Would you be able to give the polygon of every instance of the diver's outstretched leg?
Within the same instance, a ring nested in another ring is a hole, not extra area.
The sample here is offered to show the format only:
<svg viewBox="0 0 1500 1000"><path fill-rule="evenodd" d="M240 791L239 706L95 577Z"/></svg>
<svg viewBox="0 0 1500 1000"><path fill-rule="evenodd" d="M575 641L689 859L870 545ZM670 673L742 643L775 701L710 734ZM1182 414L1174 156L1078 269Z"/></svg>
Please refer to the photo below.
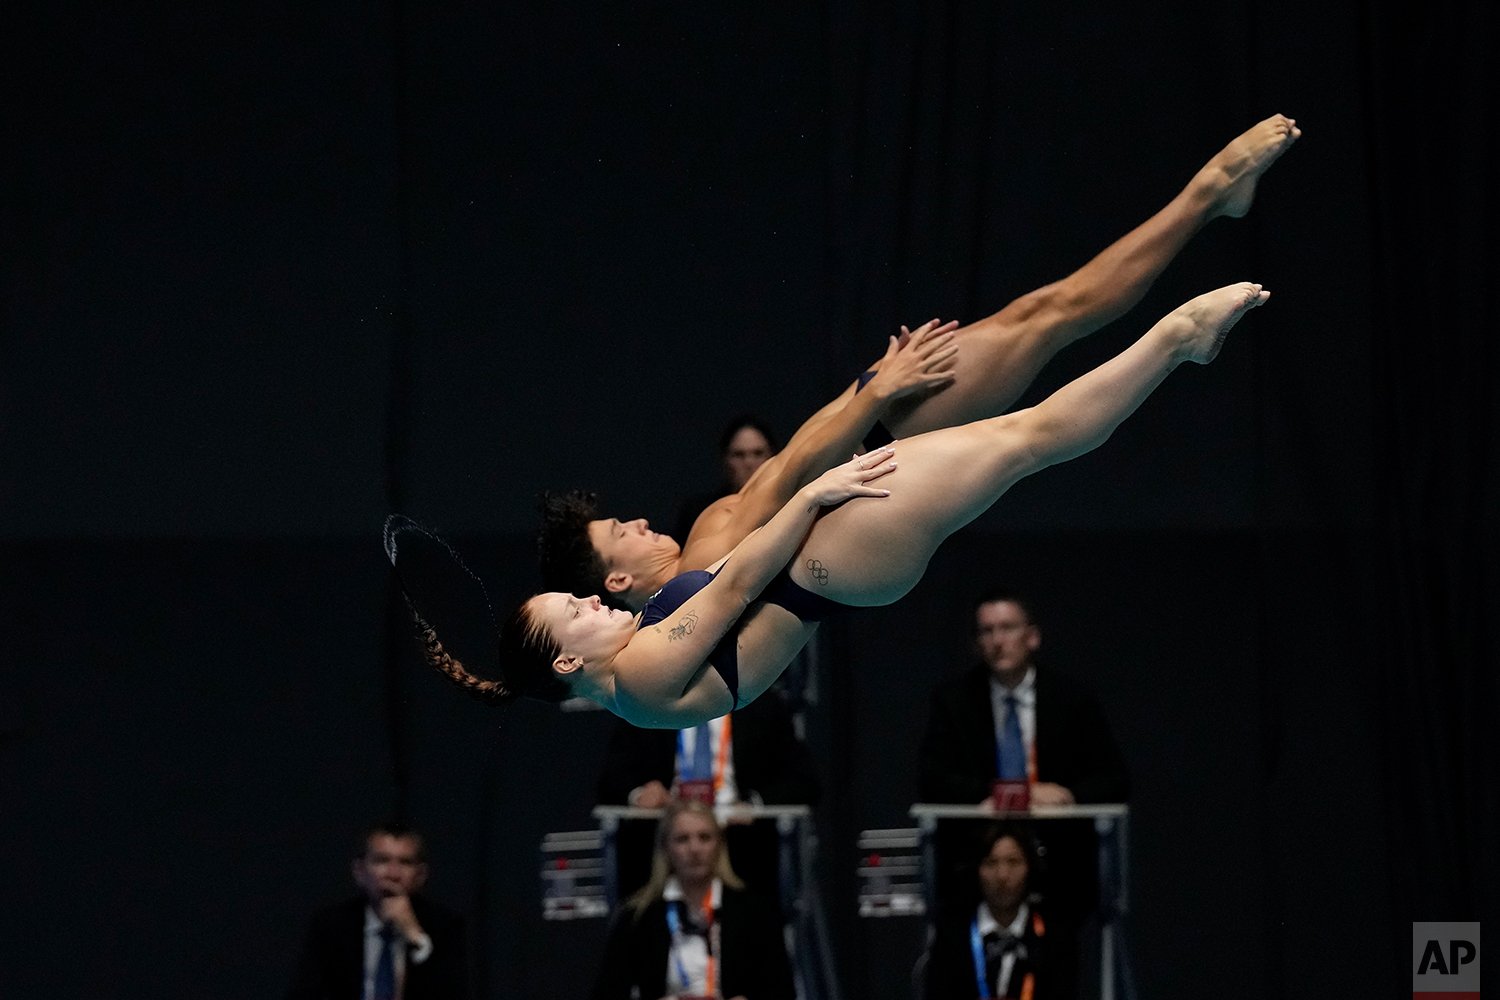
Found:
<svg viewBox="0 0 1500 1000"><path fill-rule="evenodd" d="M1004 412L1032 382L1041 369L1060 349L1108 324L1139 302L1162 271L1202 227L1218 216L1241 217L1249 211L1260 176L1301 136L1294 120L1276 114L1244 132L1208 161L1165 207L1067 277L1017 298L998 312L959 330L954 385L889 413L883 422L898 436L906 437L928 430L965 423Z"/></svg>
<svg viewBox="0 0 1500 1000"><path fill-rule="evenodd" d="M1182 362L1208 363L1216 355L1228 330L1271 294L1248 281L1201 295L1169 313L1122 353L1066 385L1035 406L996 417L899 440L895 445L897 468L884 483L892 494L875 502L852 501L823 515L790 570L797 584L845 604L863 606L890 603L916 584L937 546L994 504L1005 491L1025 476L1098 448ZM815 562L820 572L815 580L808 567Z"/></svg>

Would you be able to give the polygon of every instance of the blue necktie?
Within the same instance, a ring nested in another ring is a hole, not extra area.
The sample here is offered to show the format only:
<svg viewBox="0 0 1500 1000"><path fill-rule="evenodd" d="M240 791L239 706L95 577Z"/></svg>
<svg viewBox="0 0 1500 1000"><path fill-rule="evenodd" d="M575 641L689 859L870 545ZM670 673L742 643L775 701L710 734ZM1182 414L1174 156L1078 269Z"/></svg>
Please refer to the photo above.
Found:
<svg viewBox="0 0 1500 1000"><path fill-rule="evenodd" d="M1027 776L1026 753L1021 731L1017 698L1012 692L1005 696L1006 713L1002 726L998 748L998 777L1002 780L1025 780Z"/></svg>
<svg viewBox="0 0 1500 1000"><path fill-rule="evenodd" d="M690 778L696 780L711 780L713 776L711 733L709 722L704 722L694 728L694 748L690 768Z"/></svg>
<svg viewBox="0 0 1500 1000"><path fill-rule="evenodd" d="M396 988L394 944L395 932L388 924L380 929L381 946L376 965L372 988L371 1000L395 1000Z"/></svg>

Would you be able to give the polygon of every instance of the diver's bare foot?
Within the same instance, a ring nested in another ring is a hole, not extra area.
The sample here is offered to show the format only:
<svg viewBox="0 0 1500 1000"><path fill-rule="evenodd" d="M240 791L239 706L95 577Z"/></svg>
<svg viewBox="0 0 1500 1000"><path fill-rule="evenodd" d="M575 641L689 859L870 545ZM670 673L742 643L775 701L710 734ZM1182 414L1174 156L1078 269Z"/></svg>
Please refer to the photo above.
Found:
<svg viewBox="0 0 1500 1000"><path fill-rule="evenodd" d="M1271 295L1258 284L1242 282L1212 291L1194 298L1176 309L1163 320L1164 328L1178 339L1178 350L1183 360L1207 365L1217 355L1228 332L1248 311L1263 304Z"/></svg>
<svg viewBox="0 0 1500 1000"><path fill-rule="evenodd" d="M1243 217L1248 212L1254 199L1256 185L1261 175L1302 135L1294 120L1278 114L1258 123L1231 142L1205 165L1194 178L1194 183L1203 185L1214 194L1215 202L1209 216Z"/></svg>

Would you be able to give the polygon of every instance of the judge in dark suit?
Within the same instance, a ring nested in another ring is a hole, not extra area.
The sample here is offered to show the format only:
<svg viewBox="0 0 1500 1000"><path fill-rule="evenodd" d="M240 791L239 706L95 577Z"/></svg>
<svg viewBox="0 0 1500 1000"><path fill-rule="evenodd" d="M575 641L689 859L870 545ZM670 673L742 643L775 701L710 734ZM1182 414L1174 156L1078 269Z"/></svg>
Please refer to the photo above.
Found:
<svg viewBox="0 0 1500 1000"><path fill-rule="evenodd" d="M1028 781L1032 805L1067 805L1126 801L1130 789L1127 769L1098 702L1082 686L1054 668L1040 666L1033 660L1043 637L1027 601L1013 593L999 590L984 594L974 609L979 663L936 687L921 750L921 794L924 801L988 805L996 778ZM1037 832L1049 864L1045 890L1053 915L1069 927L1080 926L1098 907L1098 890L1094 830L1087 819L1041 823ZM962 893L962 871L953 862L967 833L956 822L939 829L939 905ZM1054 935L1053 952L1076 955L1077 940Z"/></svg>
<svg viewBox="0 0 1500 1000"><path fill-rule="evenodd" d="M460 918L417 894L428 878L421 835L397 824L381 824L369 829L351 866L360 896L318 911L310 921L287 1000L467 1000L470 994L465 932Z"/></svg>
<svg viewBox="0 0 1500 1000"><path fill-rule="evenodd" d="M727 716L707 722L708 741L700 747L701 728L681 731L637 728L619 719L612 734L597 789L600 804L659 808L668 804L683 779L693 777L695 763L713 785L714 802L720 806L744 802L768 805L816 804L819 787L809 750L796 734L786 699L773 690ZM773 896L776 892L776 839L774 826L768 822L730 828L728 836L730 856L735 866L752 887ZM651 828L645 823L623 825L618 842L621 892L627 894L645 882L651 851Z"/></svg>
<svg viewBox="0 0 1500 1000"><path fill-rule="evenodd" d="M661 821L650 881L614 914L605 954L592 995L593 1000L675 997L723 997L735 1000L795 1000L795 987L784 944L782 924L771 905L741 885L728 861L721 829L709 807L694 801L680 801L669 806Z"/></svg>
<svg viewBox="0 0 1500 1000"><path fill-rule="evenodd" d="M921 752L922 798L932 802L975 804L988 801L1002 765L1015 769L1031 782L1030 794L1033 805L1058 805L1125 801L1129 792L1128 772L1099 703L1078 683L1053 668L1039 668L1032 659L1041 645L1041 632L1026 601L1010 593L995 590L976 603L975 618L979 663L936 687ZM1002 746L1013 715L1020 735L1019 756L1007 759Z"/></svg>

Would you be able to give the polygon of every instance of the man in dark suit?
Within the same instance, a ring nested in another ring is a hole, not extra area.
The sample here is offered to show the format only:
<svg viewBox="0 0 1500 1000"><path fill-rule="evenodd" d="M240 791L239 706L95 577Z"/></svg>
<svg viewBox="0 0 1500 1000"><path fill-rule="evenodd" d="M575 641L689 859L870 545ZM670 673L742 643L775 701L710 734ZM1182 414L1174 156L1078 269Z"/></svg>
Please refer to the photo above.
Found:
<svg viewBox="0 0 1500 1000"><path fill-rule="evenodd" d="M427 879L423 840L418 833L396 823L372 826L360 843L352 865L353 877L362 895L319 911L311 918L287 1000L468 1000L470 988L465 934L461 918L417 894Z"/></svg>
<svg viewBox="0 0 1500 1000"><path fill-rule="evenodd" d="M1043 638L1028 602L1014 593L996 590L982 596L975 606L976 644L980 662L937 686L921 751L921 795L924 801L989 805L996 778L1028 781L1033 805L1067 805L1126 801L1130 789L1127 769L1099 704L1080 684L1051 667L1039 667L1033 660ZM1047 852L1049 873L1046 891L1056 913L1070 924L1080 924L1097 905L1094 835L1090 821L1048 821L1037 830ZM952 896L957 871L945 865L938 883L939 899ZM952 855L960 830L939 831L939 852Z"/></svg>
<svg viewBox="0 0 1500 1000"><path fill-rule="evenodd" d="M600 804L661 808L669 802L691 770L694 758L708 762L705 776L718 806L744 802L767 805L816 804L819 788L808 747L797 737L790 708L779 692L772 690L725 717L708 723L709 740L703 753L698 753L699 732L637 728L617 719L597 788ZM735 826L731 818L727 844L734 867L750 886L772 897L776 896L776 830L769 822ZM650 863L652 824L624 824L619 835L619 889L622 897L645 883Z"/></svg>
<svg viewBox="0 0 1500 1000"><path fill-rule="evenodd" d="M1030 795L1033 805L1059 805L1125 801L1129 791L1128 772L1098 702L1074 680L1053 668L1038 669L1033 658L1043 638L1027 603L1010 592L994 591L976 603L975 618L979 663L936 687L921 753L921 794L925 801L970 804L988 802L1001 765L1001 746L1011 710L1015 712L1022 738L1022 774L1031 781Z"/></svg>

